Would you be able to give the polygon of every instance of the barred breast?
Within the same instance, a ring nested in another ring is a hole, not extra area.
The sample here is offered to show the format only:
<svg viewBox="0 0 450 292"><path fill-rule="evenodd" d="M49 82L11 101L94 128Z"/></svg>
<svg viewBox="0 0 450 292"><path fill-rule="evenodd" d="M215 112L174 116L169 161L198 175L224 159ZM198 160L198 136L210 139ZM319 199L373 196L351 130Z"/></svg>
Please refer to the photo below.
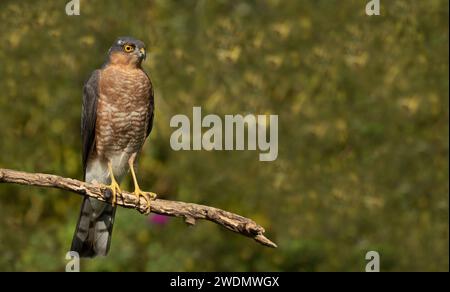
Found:
<svg viewBox="0 0 450 292"><path fill-rule="evenodd" d="M150 99L150 88L151 84L147 76L141 69L116 66L109 66L101 72L99 84L99 96L97 108L96 135L96 155L102 156L111 160L115 157L120 156L126 158L130 155L139 151L145 141Z"/></svg>

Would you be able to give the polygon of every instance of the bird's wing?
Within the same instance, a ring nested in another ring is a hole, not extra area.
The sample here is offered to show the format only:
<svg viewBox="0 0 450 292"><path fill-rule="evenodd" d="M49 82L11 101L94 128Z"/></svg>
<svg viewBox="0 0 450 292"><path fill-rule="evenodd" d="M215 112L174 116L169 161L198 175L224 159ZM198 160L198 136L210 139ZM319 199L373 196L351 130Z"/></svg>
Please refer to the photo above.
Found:
<svg viewBox="0 0 450 292"><path fill-rule="evenodd" d="M153 86L149 78L150 83L149 94L150 101L148 110L146 135L146 139L148 137L151 132L153 127L154 109L154 95Z"/></svg>
<svg viewBox="0 0 450 292"><path fill-rule="evenodd" d="M87 162L89 155L92 150L95 139L95 129L97 114L97 103L99 95L99 90L98 86L99 82L100 70L97 70L92 73L90 77L85 84L83 88L83 102L82 106L81 127L82 149L83 174L85 177Z"/></svg>

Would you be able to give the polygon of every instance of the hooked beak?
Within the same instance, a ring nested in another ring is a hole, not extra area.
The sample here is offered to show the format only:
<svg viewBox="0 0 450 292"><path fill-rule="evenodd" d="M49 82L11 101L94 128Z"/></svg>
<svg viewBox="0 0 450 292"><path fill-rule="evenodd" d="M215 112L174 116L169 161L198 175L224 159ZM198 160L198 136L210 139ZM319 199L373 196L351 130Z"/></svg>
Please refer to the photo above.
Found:
<svg viewBox="0 0 450 292"><path fill-rule="evenodd" d="M140 59L141 57L144 61L146 58L146 52L145 48L140 48L139 53Z"/></svg>

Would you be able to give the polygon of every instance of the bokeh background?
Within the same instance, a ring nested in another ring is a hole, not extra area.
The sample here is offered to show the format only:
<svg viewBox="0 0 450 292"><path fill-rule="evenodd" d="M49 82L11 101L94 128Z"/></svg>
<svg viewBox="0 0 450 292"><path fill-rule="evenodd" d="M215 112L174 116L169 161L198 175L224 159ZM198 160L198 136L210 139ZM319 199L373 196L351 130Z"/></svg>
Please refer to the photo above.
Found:
<svg viewBox="0 0 450 292"><path fill-rule="evenodd" d="M161 0L81 1L81 15L70 17L65 14L66 1L1 1L0 7L0 167L33 172L45 172L81 179L80 132L81 87L91 71L103 64L107 50L117 36L132 35L148 43L150 55L144 66L154 82L157 108L154 129L145 146L138 171L143 189L157 192L164 198L207 204L232 211L254 219L266 228L269 237L278 243L279 249L269 249L208 222L200 222L194 227L187 227L180 219L145 217L132 210L118 209L109 257L82 261L81 270L90 271L364 271L366 251L375 250L381 254L381 269L385 271L433 271L449 269L448 100L448 0L382 1L382 17L365 16L366 1L356 0L335 1L331 0L187 1ZM3 184L0 188L0 271L63 271L82 198L62 191ZM173 151L170 147L170 118L176 114L192 115L192 106L201 106L204 114L279 114L279 156L275 162L259 162L257 151ZM132 189L128 178L121 186L125 189Z"/></svg>

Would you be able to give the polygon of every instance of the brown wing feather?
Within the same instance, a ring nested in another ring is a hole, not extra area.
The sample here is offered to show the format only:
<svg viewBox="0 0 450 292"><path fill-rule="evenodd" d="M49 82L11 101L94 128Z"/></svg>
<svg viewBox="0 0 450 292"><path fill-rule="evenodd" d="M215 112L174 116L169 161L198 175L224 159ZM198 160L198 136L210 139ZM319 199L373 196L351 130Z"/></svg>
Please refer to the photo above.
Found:
<svg viewBox="0 0 450 292"><path fill-rule="evenodd" d="M82 148L83 177L85 178L87 163L88 158L91 151L95 142L95 127L97 115L97 105L99 94L98 90L99 86L100 70L95 70L85 84L83 88L83 100L82 107L81 126Z"/></svg>

